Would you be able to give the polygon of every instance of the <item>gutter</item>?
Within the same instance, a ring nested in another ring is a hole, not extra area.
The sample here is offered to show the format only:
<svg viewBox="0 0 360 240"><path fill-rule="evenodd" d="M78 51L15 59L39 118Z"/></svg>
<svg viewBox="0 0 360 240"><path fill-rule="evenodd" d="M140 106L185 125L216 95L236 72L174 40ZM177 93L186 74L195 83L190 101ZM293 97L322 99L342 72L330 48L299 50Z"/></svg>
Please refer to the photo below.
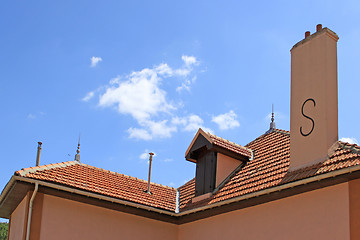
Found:
<svg viewBox="0 0 360 240"><path fill-rule="evenodd" d="M267 189L237 197L219 202L210 205L198 207L198 208L187 210L176 215L178 216L182 216L197 212L202 211L213 208L218 207L240 201L246 200L251 198L258 197L287 189L306 184L323 180L327 178L337 177L338 176L343 175L357 171L360 171L360 164L352 167L339 170L316 176L293 182Z"/></svg>
<svg viewBox="0 0 360 240"><path fill-rule="evenodd" d="M179 217L202 211L245 200L266 195L288 189L298 186L307 184L342 175L348 174L353 172L360 171L360 164L355 166L335 171L304 179L278 186L252 193L226 200L222 201L209 205L203 206L177 213L164 210L153 207L148 206L119 199L85 191L72 188L55 184L27 178L18 176L13 176L9 182L6 186L0 197L0 208L3 201L13 182L18 181L26 182L34 184L59 190L71 193L73 193L106 201L133 207L170 216L175 217Z"/></svg>
<svg viewBox="0 0 360 240"><path fill-rule="evenodd" d="M115 203L142 209L163 214L173 216L174 216L178 215L174 213L169 211L160 209L153 207L127 201L116 198L106 196L99 194L72 188L51 183L41 181L33 179L18 176L14 176L15 180L34 184L38 184L38 185L67 192L89 197Z"/></svg>
<svg viewBox="0 0 360 240"><path fill-rule="evenodd" d="M39 183L37 182L36 181L34 191L30 200L29 207L27 223L27 229L26 236L26 240L29 240L30 234L31 218L32 214L33 204L35 197L38 191Z"/></svg>

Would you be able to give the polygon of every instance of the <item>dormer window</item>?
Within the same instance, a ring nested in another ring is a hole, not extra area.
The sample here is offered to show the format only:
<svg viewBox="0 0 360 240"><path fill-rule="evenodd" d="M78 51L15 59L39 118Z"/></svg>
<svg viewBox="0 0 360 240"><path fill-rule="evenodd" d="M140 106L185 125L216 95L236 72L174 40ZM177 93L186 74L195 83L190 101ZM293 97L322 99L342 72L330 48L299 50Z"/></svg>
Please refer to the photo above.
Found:
<svg viewBox="0 0 360 240"><path fill-rule="evenodd" d="M239 166L250 159L252 155L252 151L239 145L218 137L209 133L205 133L202 129L199 129L186 152L185 156L187 160L196 163L195 190L195 196L199 196L213 191Z"/></svg>
<svg viewBox="0 0 360 240"><path fill-rule="evenodd" d="M196 196L211 192L215 189L216 177L216 172L217 154L214 152L207 151L203 151L200 155L196 163L196 173L195 192Z"/></svg>

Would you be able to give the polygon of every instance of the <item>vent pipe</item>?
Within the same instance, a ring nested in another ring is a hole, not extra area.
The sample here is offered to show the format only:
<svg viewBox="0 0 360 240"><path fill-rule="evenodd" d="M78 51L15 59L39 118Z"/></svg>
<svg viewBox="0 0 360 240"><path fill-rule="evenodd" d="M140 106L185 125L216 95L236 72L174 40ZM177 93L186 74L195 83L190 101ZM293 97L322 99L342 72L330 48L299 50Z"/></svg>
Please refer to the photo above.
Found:
<svg viewBox="0 0 360 240"><path fill-rule="evenodd" d="M43 148L41 148L42 142L38 142L37 154L36 161L36 166L39 166L40 162L41 149Z"/></svg>
<svg viewBox="0 0 360 240"><path fill-rule="evenodd" d="M150 189L151 172L152 162L152 158L154 154L155 153L150 152L149 155L149 168L148 181L148 185L147 190L146 192L150 194L151 194Z"/></svg>

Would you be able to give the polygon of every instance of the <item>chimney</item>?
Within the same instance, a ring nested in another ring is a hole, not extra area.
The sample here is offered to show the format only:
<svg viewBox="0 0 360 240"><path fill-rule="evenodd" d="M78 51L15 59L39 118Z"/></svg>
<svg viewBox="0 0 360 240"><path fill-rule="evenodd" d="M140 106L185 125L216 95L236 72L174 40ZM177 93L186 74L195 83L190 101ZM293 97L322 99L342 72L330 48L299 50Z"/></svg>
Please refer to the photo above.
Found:
<svg viewBox="0 0 360 240"><path fill-rule="evenodd" d="M36 161L36 166L39 166L40 164L40 159L41 151L42 147L41 149L42 142L38 142L37 154Z"/></svg>
<svg viewBox="0 0 360 240"><path fill-rule="evenodd" d="M322 24L317 24L316 31L312 36L309 32L305 33L306 38L294 45L291 51L291 109L290 130L291 134L290 143L290 171L315 164L326 159L328 151L332 144L338 140L338 112L337 89L337 44L338 38L337 34L327 28L322 28Z"/></svg>

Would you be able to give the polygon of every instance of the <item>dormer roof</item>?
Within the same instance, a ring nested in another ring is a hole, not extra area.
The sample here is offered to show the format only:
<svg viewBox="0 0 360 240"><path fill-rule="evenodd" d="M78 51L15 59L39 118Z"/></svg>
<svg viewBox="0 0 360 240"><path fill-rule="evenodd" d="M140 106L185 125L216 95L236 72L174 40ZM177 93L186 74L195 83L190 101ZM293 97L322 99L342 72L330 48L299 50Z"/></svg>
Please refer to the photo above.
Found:
<svg viewBox="0 0 360 240"><path fill-rule="evenodd" d="M204 147L205 143L207 150L215 150L222 153L226 155L230 155L236 159L241 159L245 158L250 159L253 154L251 149L247 148L235 143L212 134L204 131L200 127L188 148L185 154L185 158L189 161L196 162L196 159L192 156L191 152L197 151ZM204 142L197 147L197 141L201 141Z"/></svg>

